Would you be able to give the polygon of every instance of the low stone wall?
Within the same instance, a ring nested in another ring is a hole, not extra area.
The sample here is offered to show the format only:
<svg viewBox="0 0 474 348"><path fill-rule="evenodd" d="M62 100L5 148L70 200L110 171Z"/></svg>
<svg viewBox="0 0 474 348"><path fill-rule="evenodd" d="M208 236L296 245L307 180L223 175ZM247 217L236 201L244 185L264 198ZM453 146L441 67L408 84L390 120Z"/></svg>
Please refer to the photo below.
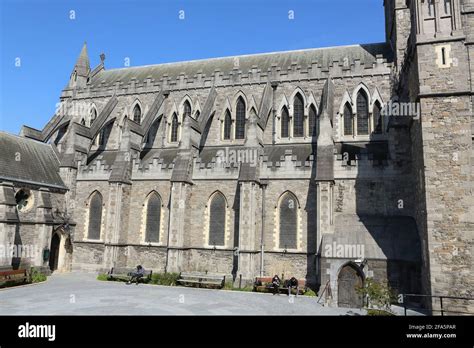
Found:
<svg viewBox="0 0 474 348"><path fill-rule="evenodd" d="M124 252L128 255L126 262L127 267L133 268L138 265L142 265L146 270L153 270L154 273L161 273L165 272L166 262L166 253L167 255L166 247L146 246L130 246L125 248Z"/></svg>

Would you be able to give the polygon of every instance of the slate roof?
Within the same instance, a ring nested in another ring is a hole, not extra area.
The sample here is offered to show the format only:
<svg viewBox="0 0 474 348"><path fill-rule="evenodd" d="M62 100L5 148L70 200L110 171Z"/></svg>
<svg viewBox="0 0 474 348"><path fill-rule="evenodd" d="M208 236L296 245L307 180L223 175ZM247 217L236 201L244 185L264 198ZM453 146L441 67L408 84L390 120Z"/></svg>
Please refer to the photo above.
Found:
<svg viewBox="0 0 474 348"><path fill-rule="evenodd" d="M402 216L396 217L361 216L345 214L336 216L334 234L323 234L322 239L322 249L324 254L325 245L333 245L334 241L337 245L364 245L364 258L385 260L387 259L405 261L420 262L421 258L421 249L420 242L415 221L411 218Z"/></svg>
<svg viewBox="0 0 474 348"><path fill-rule="evenodd" d="M291 155L296 157L296 161L302 161L300 162L309 161L310 156L313 152L313 148L311 144L287 144L283 145L267 145L263 148L264 154L267 158L267 162L272 162L274 165L276 162L285 161L285 153L289 153L291 149ZM218 151L223 151L221 152L226 153L226 149L240 151L250 150L252 148L242 147L214 147L204 148L199 155L201 162L207 165L217 158Z"/></svg>
<svg viewBox="0 0 474 348"><path fill-rule="evenodd" d="M334 61L343 62L346 58L350 62L359 60L367 66L372 66L379 55L391 62L393 58L392 49L385 43L378 43L374 44L345 46L328 48L310 49L227 57L153 65L106 70L102 70L92 78L91 85L97 85L104 81L105 86L115 84L118 80L127 85L133 77L138 81L143 81L149 77L158 80L164 76L175 79L182 74L192 77L199 72L207 76L212 76L217 69L225 75L233 71L237 63L237 69L245 73L255 67L265 73L274 65L285 71L295 63L303 68L307 68L316 62L323 67L329 67Z"/></svg>
<svg viewBox="0 0 474 348"><path fill-rule="evenodd" d="M63 189L67 189L59 174L59 160L54 151L51 145L0 131L0 180L37 185L43 187Z"/></svg>
<svg viewBox="0 0 474 348"><path fill-rule="evenodd" d="M174 148L172 149L146 149L141 152L140 164L146 169L149 167L149 163L153 161L154 157L162 160L164 165L168 166L174 161L178 153L178 149Z"/></svg>
<svg viewBox="0 0 474 348"><path fill-rule="evenodd" d="M296 156L296 161L300 161L302 162L309 161L310 157L313 153L313 144L300 144L298 145L288 144L276 146L268 145L264 148L264 154L269 159L266 161L274 163L286 160L285 159L285 153L289 153L291 151L292 156Z"/></svg>

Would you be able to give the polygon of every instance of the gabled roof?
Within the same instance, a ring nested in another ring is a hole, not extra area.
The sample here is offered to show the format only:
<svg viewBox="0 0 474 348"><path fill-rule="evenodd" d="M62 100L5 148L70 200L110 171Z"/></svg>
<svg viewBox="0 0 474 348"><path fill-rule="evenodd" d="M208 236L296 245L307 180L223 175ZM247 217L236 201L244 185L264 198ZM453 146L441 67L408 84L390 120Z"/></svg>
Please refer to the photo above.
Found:
<svg viewBox="0 0 474 348"><path fill-rule="evenodd" d="M59 174L59 161L51 145L37 141L21 137L4 132L0 132L0 180L52 188L61 189L67 189Z"/></svg>
<svg viewBox="0 0 474 348"><path fill-rule="evenodd" d="M351 63L358 59L368 67L376 62L377 56L380 55L388 61L392 60L393 56L390 46L385 43L358 45L327 48L311 49L279 52L218 58L154 65L124 68L119 69L103 70L93 77L91 81L91 85L99 85L102 81L106 85L112 85L119 80L124 84L128 84L132 78L142 81L149 77L157 80L165 76L176 78L182 74L193 77L200 72L207 76L212 76L216 70L224 74L228 74L236 68L246 74L255 67L263 72L268 71L273 65L285 71L294 64L306 68L317 62L321 67L328 67L335 61L342 62L347 61Z"/></svg>

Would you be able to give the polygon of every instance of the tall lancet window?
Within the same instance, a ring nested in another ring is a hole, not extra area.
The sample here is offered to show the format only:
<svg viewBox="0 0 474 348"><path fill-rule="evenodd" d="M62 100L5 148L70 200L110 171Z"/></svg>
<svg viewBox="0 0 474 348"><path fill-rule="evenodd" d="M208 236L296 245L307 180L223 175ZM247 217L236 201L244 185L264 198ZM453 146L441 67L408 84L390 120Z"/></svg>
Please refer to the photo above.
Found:
<svg viewBox="0 0 474 348"><path fill-rule="evenodd" d="M380 134L383 132L383 124L381 108L380 104L378 101L374 104L373 109L373 119L375 128L373 133Z"/></svg>
<svg viewBox="0 0 474 348"><path fill-rule="evenodd" d="M433 0L427 0L428 14L429 17L434 17L435 15L435 1Z"/></svg>
<svg viewBox="0 0 474 348"><path fill-rule="evenodd" d="M288 138L289 136L289 116L288 109L284 106L281 113L281 138Z"/></svg>
<svg viewBox="0 0 474 348"><path fill-rule="evenodd" d="M111 122L103 127L100 131L99 134L99 140L98 145L102 147L105 147L108 141L113 128L113 122Z"/></svg>
<svg viewBox="0 0 474 348"><path fill-rule="evenodd" d="M297 249L297 222L298 204L295 196L292 193L288 192L280 199L279 210L279 249Z"/></svg>
<svg viewBox="0 0 474 348"><path fill-rule="evenodd" d="M190 103L186 100L183 106L183 120L187 117L191 117L192 111Z"/></svg>
<svg viewBox="0 0 474 348"><path fill-rule="evenodd" d="M134 122L135 122L139 124L141 123L141 109L139 105L137 104L136 104L133 111L133 118Z"/></svg>
<svg viewBox="0 0 474 348"><path fill-rule="evenodd" d="M444 0L444 14L450 16L452 13L452 0Z"/></svg>
<svg viewBox="0 0 474 348"><path fill-rule="evenodd" d="M309 130L308 135L311 137L317 137L319 133L319 118L317 115L316 108L312 104L309 109L308 126Z"/></svg>
<svg viewBox="0 0 474 348"><path fill-rule="evenodd" d="M366 93L363 91L359 91L357 98L357 135L369 135L369 120L368 99Z"/></svg>
<svg viewBox="0 0 474 348"><path fill-rule="evenodd" d="M178 126L179 128L178 119L176 113L172 115L171 130L171 134L170 138L171 142L177 142L178 140Z"/></svg>
<svg viewBox="0 0 474 348"><path fill-rule="evenodd" d="M102 208L102 195L98 192L94 192L90 200L89 207L89 214L88 235L88 239L93 240L99 240L101 235L101 230Z"/></svg>
<svg viewBox="0 0 474 348"><path fill-rule="evenodd" d="M304 135L304 102L302 96L298 93L295 98L294 101L294 116L293 114L294 124L293 132L294 137L303 137Z"/></svg>
<svg viewBox="0 0 474 348"><path fill-rule="evenodd" d="M343 121L344 129L344 135L348 136L349 135L353 135L353 115L351 106L347 102L344 107Z"/></svg>
<svg viewBox="0 0 474 348"><path fill-rule="evenodd" d="M92 109L90 113L90 121L89 126L93 126L92 125L96 119L97 117L97 112L95 108L92 108Z"/></svg>
<svg viewBox="0 0 474 348"><path fill-rule="evenodd" d="M232 121L231 116L229 110L227 110L225 114L224 121L224 130L223 134L224 140L230 140L231 138L231 133Z"/></svg>
<svg viewBox="0 0 474 348"><path fill-rule="evenodd" d="M236 127L235 134L236 132L235 138L238 139L245 139L245 134L246 112L246 108L245 103L242 98L243 97L239 97L236 107Z"/></svg>
<svg viewBox="0 0 474 348"><path fill-rule="evenodd" d="M161 215L162 202L158 194L154 192L150 196L147 203L146 226L145 242L150 243L158 243L160 235Z"/></svg>
<svg viewBox="0 0 474 348"><path fill-rule="evenodd" d="M226 201L224 196L220 192L216 192L211 198L209 208L209 245L214 246L225 246L225 236L226 214Z"/></svg>

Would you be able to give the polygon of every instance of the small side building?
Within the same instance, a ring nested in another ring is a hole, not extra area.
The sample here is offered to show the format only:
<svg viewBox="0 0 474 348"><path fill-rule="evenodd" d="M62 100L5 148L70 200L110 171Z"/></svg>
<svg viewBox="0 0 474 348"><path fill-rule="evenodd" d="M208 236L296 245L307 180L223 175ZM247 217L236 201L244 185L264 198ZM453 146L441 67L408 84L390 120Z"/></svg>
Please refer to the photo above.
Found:
<svg viewBox="0 0 474 348"><path fill-rule="evenodd" d="M70 241L70 236L74 229L74 225L70 219L65 208L65 195L68 190L59 174L59 159L53 145L9 134L0 131L0 268L5 269L11 268L16 269L34 267L41 269L45 273L56 270L61 271L68 271L71 266L72 245Z"/></svg>

